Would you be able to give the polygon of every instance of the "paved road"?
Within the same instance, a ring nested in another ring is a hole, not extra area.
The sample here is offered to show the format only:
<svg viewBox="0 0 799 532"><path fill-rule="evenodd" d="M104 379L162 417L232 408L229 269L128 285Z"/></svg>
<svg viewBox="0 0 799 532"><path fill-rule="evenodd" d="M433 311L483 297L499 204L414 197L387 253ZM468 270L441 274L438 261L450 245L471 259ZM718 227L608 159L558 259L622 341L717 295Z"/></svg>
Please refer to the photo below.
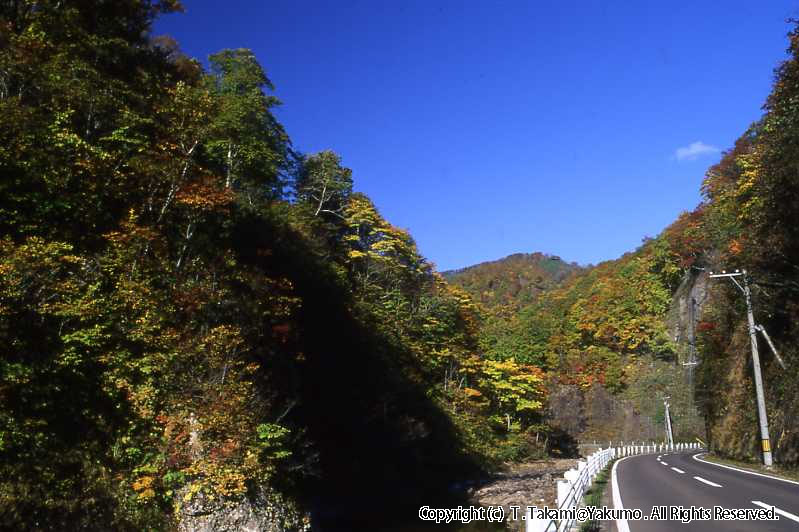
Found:
<svg viewBox="0 0 799 532"><path fill-rule="evenodd" d="M630 532L705 531L722 532L799 531L799 484L786 482L766 477L740 472L696 460L702 456L695 451L682 453L669 453L635 456L620 460L615 465L614 506L641 510L644 516L650 516L654 506L682 506L690 509L691 505L712 509L715 505L727 508L765 508L776 507L778 514L783 511L779 521L725 521L717 520L682 523L678 520L658 521L630 520L626 522ZM618 532L627 532L624 522L617 522Z"/></svg>

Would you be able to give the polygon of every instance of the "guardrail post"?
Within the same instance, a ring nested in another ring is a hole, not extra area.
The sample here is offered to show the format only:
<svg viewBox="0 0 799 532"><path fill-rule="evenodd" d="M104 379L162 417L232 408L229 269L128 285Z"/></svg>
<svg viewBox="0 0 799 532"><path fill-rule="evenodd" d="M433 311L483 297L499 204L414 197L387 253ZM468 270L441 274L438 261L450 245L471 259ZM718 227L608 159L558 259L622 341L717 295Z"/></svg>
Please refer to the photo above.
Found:
<svg viewBox="0 0 799 532"><path fill-rule="evenodd" d="M565 472L562 480L557 481L557 504L559 509L566 509L573 508L579 505L585 493L597 474L605 468L613 458L630 455L642 452L648 446L642 445L624 445L620 442L620 446L616 447L609 446L606 450L601 448L593 453L584 460L577 461L576 467ZM525 532L565 532L574 526L574 520L566 519L559 521L555 521L548 519L535 519L529 506L525 511Z"/></svg>
<svg viewBox="0 0 799 532"><path fill-rule="evenodd" d="M578 461L577 467L578 475L578 480L580 475L581 473L582 475L583 470L587 468L589 464L585 461L580 460L582 461ZM590 476L590 469L588 472Z"/></svg>
<svg viewBox="0 0 799 532"><path fill-rule="evenodd" d="M566 501L566 497L568 496L572 483L572 481L566 480L562 481L558 481L557 486L557 501L559 509Z"/></svg>

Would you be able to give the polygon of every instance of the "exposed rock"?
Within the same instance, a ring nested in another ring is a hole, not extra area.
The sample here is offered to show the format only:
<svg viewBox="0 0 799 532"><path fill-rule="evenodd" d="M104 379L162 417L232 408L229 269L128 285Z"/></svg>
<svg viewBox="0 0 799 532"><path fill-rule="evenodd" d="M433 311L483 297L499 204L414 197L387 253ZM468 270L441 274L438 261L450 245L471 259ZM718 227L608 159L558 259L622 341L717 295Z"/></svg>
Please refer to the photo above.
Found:
<svg viewBox="0 0 799 532"><path fill-rule="evenodd" d="M551 420L551 425L558 428L571 435L576 439L586 428L585 405L584 395L578 385L560 385L554 386L550 394L548 404L548 413Z"/></svg>
<svg viewBox="0 0 799 532"><path fill-rule="evenodd" d="M589 389L582 389L575 385L555 385L551 391L549 405L549 415L553 429L564 432L576 442L596 441L604 445L611 441L625 441L650 440L659 437L660 433L652 424L650 419L636 410L633 402L622 397L615 396L599 383L594 383Z"/></svg>
<svg viewBox="0 0 799 532"><path fill-rule="evenodd" d="M188 502L184 502L178 513L178 532L297 532L310 530L310 518L297 510L294 504L273 493L268 495L262 492L252 499L247 499L234 501L212 500L201 494L194 495Z"/></svg>
<svg viewBox="0 0 799 532"><path fill-rule="evenodd" d="M667 316L666 322L670 335L675 342L686 347L686 351L695 344L695 326L701 314L702 309L707 300L707 285L708 277L705 272L688 271L684 277L680 285L673 295L672 304Z"/></svg>
<svg viewBox="0 0 799 532"><path fill-rule="evenodd" d="M556 502L556 481L562 478L564 472L576 466L576 459L552 459L510 466L508 470L497 474L470 491L470 497L475 504L483 506L504 506L507 521L510 517L509 506L514 505L523 508L529 505L545 505L554 506Z"/></svg>

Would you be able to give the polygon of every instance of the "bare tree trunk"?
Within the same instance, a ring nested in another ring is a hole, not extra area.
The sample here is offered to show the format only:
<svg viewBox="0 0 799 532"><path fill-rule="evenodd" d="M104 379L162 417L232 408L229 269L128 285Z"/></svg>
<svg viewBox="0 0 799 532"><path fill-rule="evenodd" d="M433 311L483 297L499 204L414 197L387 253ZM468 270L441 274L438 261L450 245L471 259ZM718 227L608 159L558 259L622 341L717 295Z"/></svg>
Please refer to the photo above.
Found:
<svg viewBox="0 0 799 532"><path fill-rule="evenodd" d="M188 241L192 238L194 230L193 229L193 224L189 223L187 227L185 235L186 241L182 247L180 254L176 263L176 270L180 269L186 251L188 247Z"/></svg>
<svg viewBox="0 0 799 532"><path fill-rule="evenodd" d="M228 146L227 160L226 179L226 188L230 188L232 185L232 161L233 157L232 150L232 143L233 142L229 141Z"/></svg>
<svg viewBox="0 0 799 532"><path fill-rule="evenodd" d="M318 207L315 213L315 216L319 215L319 214L322 209L322 208L324 201L327 185L325 184L323 188L322 192L320 195Z"/></svg>
<svg viewBox="0 0 799 532"><path fill-rule="evenodd" d="M156 224L160 223L166 211L173 200L180 184L185 180L190 164L191 157L199 142L200 141L196 141L192 147L186 154L187 159L184 163L184 166L181 172L180 178L174 179L170 185L170 190L159 214Z"/></svg>

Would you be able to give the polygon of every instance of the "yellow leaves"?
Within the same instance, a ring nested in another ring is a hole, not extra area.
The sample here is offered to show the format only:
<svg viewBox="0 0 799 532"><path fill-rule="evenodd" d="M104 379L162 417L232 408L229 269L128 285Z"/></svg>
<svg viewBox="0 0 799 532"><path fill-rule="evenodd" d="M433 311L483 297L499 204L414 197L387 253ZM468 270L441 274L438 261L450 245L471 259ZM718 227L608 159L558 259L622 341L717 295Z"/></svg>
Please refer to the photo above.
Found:
<svg viewBox="0 0 799 532"><path fill-rule="evenodd" d="M201 345L215 353L226 353L236 349L243 344L240 328L228 325L220 325L210 330L204 338Z"/></svg>
<svg viewBox="0 0 799 532"><path fill-rule="evenodd" d="M422 327L426 329L437 329L443 324L440 320L433 316L425 316L423 324L422 322Z"/></svg>
<svg viewBox="0 0 799 532"><path fill-rule="evenodd" d="M472 388L466 387L462 390L467 397L474 398L482 397L483 395L479 390Z"/></svg>
<svg viewBox="0 0 799 532"><path fill-rule="evenodd" d="M214 491L224 497L233 497L245 494L247 490L246 485L246 478L242 473L234 470L228 470L219 475L215 478Z"/></svg>
<svg viewBox="0 0 799 532"><path fill-rule="evenodd" d="M368 254L358 250L349 250L348 253L348 257L355 260L360 259L367 256L367 255Z"/></svg>
<svg viewBox="0 0 799 532"><path fill-rule="evenodd" d="M342 240L348 245L348 259L354 269L364 269L366 264L372 263L379 266L384 274L400 276L413 275L429 272L424 260L419 254L414 241L406 230L393 226L381 217L372 203L366 196L355 194L350 199L344 210L347 233Z"/></svg>
<svg viewBox="0 0 799 532"><path fill-rule="evenodd" d="M70 317L80 316L82 312L93 315L96 313L96 301L91 297L96 286L87 286L75 275L80 267L85 267L86 260L71 253L73 249L70 245L58 242L48 242L38 237L31 237L22 244L18 245L7 239L0 240L0 310L4 314L12 310L31 309L43 315Z"/></svg>
<svg viewBox="0 0 799 532"><path fill-rule="evenodd" d="M519 364L511 360L492 360L488 359L482 361L482 366L477 375L477 381L482 395L488 396L499 410L509 409L516 413L536 411L542 407L545 393L543 374L541 370L533 366Z"/></svg>
<svg viewBox="0 0 799 532"><path fill-rule="evenodd" d="M190 502L194 496L202 490L202 484L198 482L192 482L189 486L185 493L183 498L184 502Z"/></svg>
<svg viewBox="0 0 799 532"><path fill-rule="evenodd" d="M246 483L247 479L246 475L235 466L227 466L217 462L205 460L199 460L183 471L186 474L197 478L190 486L183 498L185 502L189 502L197 493L203 492L211 501L217 497L232 498L244 495L247 491Z"/></svg>
<svg viewBox="0 0 799 532"><path fill-rule="evenodd" d="M533 412L540 410L544 404L541 401L537 400L520 399L517 404L516 408L518 412L528 411Z"/></svg>

